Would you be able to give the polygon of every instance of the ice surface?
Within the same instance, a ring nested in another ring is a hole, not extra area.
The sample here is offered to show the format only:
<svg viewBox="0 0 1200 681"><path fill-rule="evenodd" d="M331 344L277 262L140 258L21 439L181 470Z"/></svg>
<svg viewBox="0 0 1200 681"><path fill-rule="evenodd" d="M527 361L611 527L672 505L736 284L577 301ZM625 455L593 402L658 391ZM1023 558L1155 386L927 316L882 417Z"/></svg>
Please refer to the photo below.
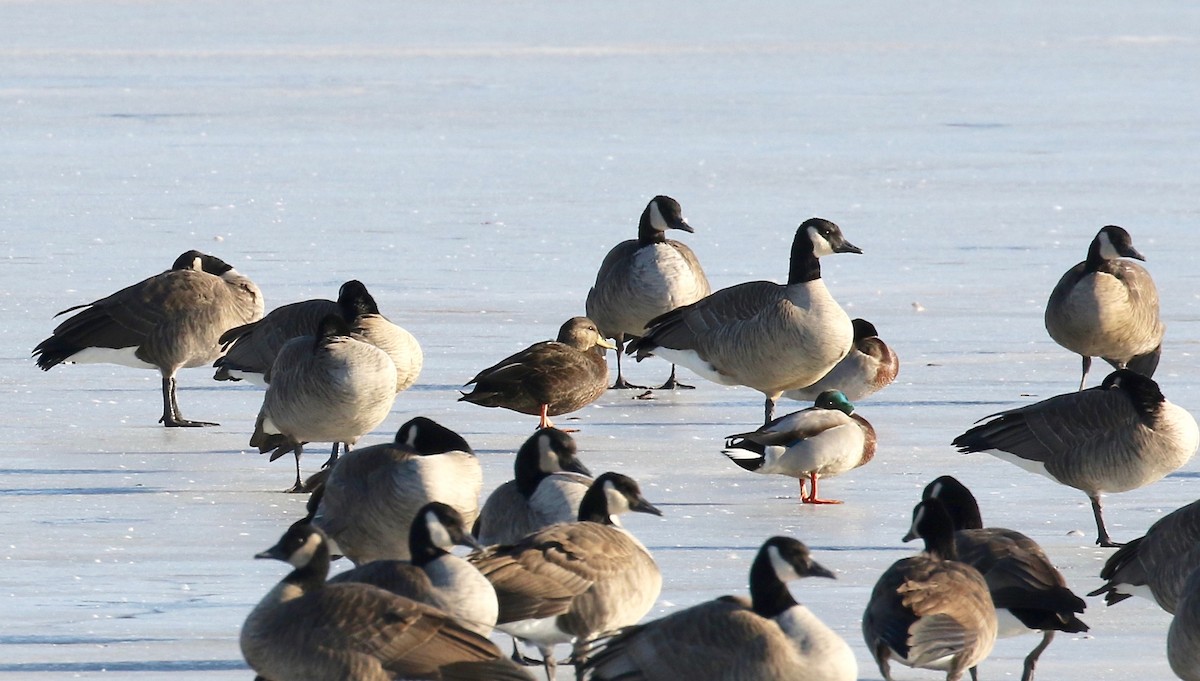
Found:
<svg viewBox="0 0 1200 681"><path fill-rule="evenodd" d="M7 406L0 427L1 678L250 679L236 646L240 622L287 567L251 559L303 511L303 498L278 494L291 480L287 458L271 464L246 446L262 392L215 382L201 369L181 373L179 399L184 415L223 424L203 431L162 429L157 374L101 364L37 371L28 351L54 327L51 315L159 271L189 247L212 251L258 281L271 307L309 297L331 297L346 278L364 280L388 315L419 337L427 357L420 383L398 398L392 417L363 443L384 441L406 418L423 413L461 431L481 454L487 489L509 478L513 454L535 420L454 401L457 387L482 367L554 331L577 313L606 249L634 235L637 217L651 195L677 197L697 234L686 236L718 288L749 279L783 280L792 230L812 214L834 219L864 254L825 260L827 285L852 315L871 319L903 359L899 382L860 406L881 438L876 461L821 486L845 506L801 508L792 480L746 474L719 454L722 437L757 424L762 396L697 380L698 389L643 402L612 392L562 424L577 427L581 455L593 471L619 470L638 478L665 518L633 517L626 524L651 548L666 576L655 616L725 593L743 593L750 559L763 538L782 532L803 539L840 579L802 582L792 591L851 642L864 679L879 678L859 635L859 616L878 573L915 548L898 542L923 484L943 472L958 475L978 494L986 522L1022 530L1041 542L1079 594L1096 587L1102 562L1085 496L985 455L958 456L947 443L980 416L1074 388L1080 362L1049 339L1042 326L1043 304L1054 283L1104 223L1128 227L1159 285L1169 332L1158 377L1171 400L1197 410L1198 245L1200 7L1192 3L808 3L288 2L0 1L0 213L0 381ZM1060 635L1042 658L1039 679L1164 679L1167 615L1143 599L1108 608L1090 598L1087 636ZM1115 539L1138 537L1161 514L1195 499L1195 463L1153 486L1105 499ZM1035 637L1002 641L980 670L985 679L1016 678ZM633 381L661 381L665 362L628 365ZM937 673L900 669L897 679L940 678ZM304 462L310 471L324 459L319 447Z"/></svg>

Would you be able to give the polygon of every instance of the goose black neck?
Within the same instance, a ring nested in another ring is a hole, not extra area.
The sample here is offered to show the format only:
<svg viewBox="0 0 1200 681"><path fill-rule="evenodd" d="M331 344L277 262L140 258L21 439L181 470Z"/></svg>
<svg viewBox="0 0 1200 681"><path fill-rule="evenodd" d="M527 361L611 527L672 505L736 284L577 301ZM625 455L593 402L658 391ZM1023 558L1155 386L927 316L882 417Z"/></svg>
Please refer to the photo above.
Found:
<svg viewBox="0 0 1200 681"><path fill-rule="evenodd" d="M411 522L409 537L409 548L411 556L411 563L416 566L421 567L443 556L447 555L448 551L435 544L430 536L428 524L423 517L419 516Z"/></svg>
<svg viewBox="0 0 1200 681"><path fill-rule="evenodd" d="M532 438L521 446L514 461L514 478L518 492L527 499L533 495L541 481L550 475L540 468L540 459L539 444Z"/></svg>
<svg viewBox="0 0 1200 681"><path fill-rule="evenodd" d="M806 228L802 228L797 231L791 248L788 284L802 283L820 279L821 271L818 257L814 253L811 239Z"/></svg>
<svg viewBox="0 0 1200 681"><path fill-rule="evenodd" d="M1106 263L1106 258L1104 258L1101 252L1101 239L1097 236L1090 244L1085 264L1085 270L1089 272L1095 272Z"/></svg>
<svg viewBox="0 0 1200 681"><path fill-rule="evenodd" d="M958 557L952 529L948 526L929 533L923 537L925 553L943 560L957 560Z"/></svg>
<svg viewBox="0 0 1200 681"><path fill-rule="evenodd" d="M322 588L325 584L330 568L330 556L327 543L322 541L315 550L312 557L306 565L295 569L282 580L298 587L304 592L309 592Z"/></svg>
<svg viewBox="0 0 1200 681"><path fill-rule="evenodd" d="M640 245L647 245L655 243L663 243L667 240L665 232L654 228L651 219L651 211L654 204L650 202L644 210L640 217L638 231L638 241Z"/></svg>
<svg viewBox="0 0 1200 681"><path fill-rule="evenodd" d="M613 525L603 482L595 482L588 489L580 503L578 517L578 521L588 521L608 525Z"/></svg>
<svg viewBox="0 0 1200 681"><path fill-rule="evenodd" d="M753 610L762 617L773 618L798 604L788 589L786 584L780 580L766 551L761 551L751 567L749 584Z"/></svg>

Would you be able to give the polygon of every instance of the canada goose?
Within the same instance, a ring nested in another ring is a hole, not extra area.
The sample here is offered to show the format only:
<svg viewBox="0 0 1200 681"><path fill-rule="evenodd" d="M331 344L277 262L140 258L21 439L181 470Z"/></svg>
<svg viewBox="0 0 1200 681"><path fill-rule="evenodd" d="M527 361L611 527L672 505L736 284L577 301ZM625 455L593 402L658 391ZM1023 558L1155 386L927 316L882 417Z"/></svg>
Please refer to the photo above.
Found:
<svg viewBox="0 0 1200 681"><path fill-rule="evenodd" d="M1193 569L1186 579L1178 601L1178 607L1168 631L1167 640L1167 656L1170 667L1177 677L1186 681L1200 681L1200 569Z"/></svg>
<svg viewBox="0 0 1200 681"><path fill-rule="evenodd" d="M853 681L858 678L855 658L847 643L803 605L798 604L787 588L787 582L805 577L834 578L834 574L811 559L807 546L794 539L776 536L763 543L749 571L750 599L728 595L674 613L660 619L622 630L593 648L579 678L592 681L673 681L677 679L716 681Z"/></svg>
<svg viewBox="0 0 1200 681"><path fill-rule="evenodd" d="M597 346L612 349L616 347L601 335L595 323L586 317L575 317L564 323L559 330L557 340L539 342L481 371L464 385L476 384L471 393L463 395L458 399L487 407L501 407L526 414L540 415L539 428L554 427L548 417L573 412L595 401L607 388L608 367L604 357L594 350Z"/></svg>
<svg viewBox="0 0 1200 681"><path fill-rule="evenodd" d="M1200 564L1200 500L1177 509L1155 522L1143 536L1127 543L1110 556L1100 574L1101 578L1107 580L1103 586L1087 595L1092 596L1103 595L1107 605L1113 605L1135 595L1153 600L1168 613L1176 612L1177 603L1184 589L1184 583L1193 568Z"/></svg>
<svg viewBox="0 0 1200 681"><path fill-rule="evenodd" d="M484 637L490 634L498 616L498 604L495 591L491 584L471 563L449 552L455 544L481 550L482 545L468 533L461 514L450 506L439 502L432 502L420 508L412 522L409 534L410 562L398 560L377 560L343 572L330 579L329 583L356 582L373 584L392 592L439 608L459 618L460 623Z"/></svg>
<svg viewBox="0 0 1200 681"><path fill-rule="evenodd" d="M726 385L745 385L765 394L764 423L772 421L775 403L785 390L809 386L830 371L850 350L854 334L850 319L829 293L821 279L819 257L835 253L861 253L860 249L847 241L836 223L813 217L798 226L792 245L789 275L786 286L767 281L748 282L717 291L693 304L678 308L649 321L645 335L629 344L626 350L640 361L653 354L689 368L709 380Z"/></svg>
<svg viewBox="0 0 1200 681"><path fill-rule="evenodd" d="M556 664L552 648L559 643L575 643L575 661L583 656L582 642L598 633L634 624L650 610L659 594L662 580L659 569L645 547L633 535L613 524L613 516L628 511L662 514L643 497L635 481L618 473L606 473L598 477L582 499L577 522L557 524L534 533L513 544L494 546L468 557L494 585L501 606L497 629L538 646L543 655L547 677L552 681Z"/></svg>
<svg viewBox="0 0 1200 681"><path fill-rule="evenodd" d="M604 258L586 300L586 315L596 322L604 336L615 340L618 374L613 389L646 387L627 383L622 373L621 358L625 337L639 337L651 319L678 307L690 304L710 294L711 288L697 257L686 244L665 238L667 229L677 229L691 233L693 229L683 217L679 203L671 197L658 195L648 203L639 220L637 239L626 240L613 247ZM691 388L676 381L674 364L670 377L659 389Z"/></svg>
<svg viewBox="0 0 1200 681"><path fill-rule="evenodd" d="M1165 328L1159 317L1159 297L1153 280L1145 268L1124 258L1146 260L1133 246L1130 235L1123 228L1111 225L1102 228L1091 242L1086 260L1077 264L1065 273L1051 293L1045 312L1045 325L1052 339L1061 346L1082 356L1082 376L1079 390L1083 389L1093 356L1099 356L1115 368L1128 368L1146 376L1152 376L1158 364Z"/></svg>
<svg viewBox="0 0 1200 681"><path fill-rule="evenodd" d="M290 338L308 335L323 317L330 314L339 314L351 328L351 337L370 343L385 351L397 366L397 392L403 391L414 383L422 368L423 356L418 342L409 332L389 321L380 314L377 304L364 285L359 280L349 280L340 287L337 301L314 299L285 305L273 310L260 320L228 330L221 336L220 341L229 350L214 362L214 380L225 381L246 380L265 387L269 382L269 370L276 356Z"/></svg>
<svg viewBox="0 0 1200 681"><path fill-rule="evenodd" d="M990 415L991 420L969 430L952 441L964 453L983 451L1086 493L1091 501L1098 533L1097 544L1108 547L1119 546L1111 540L1103 521L1100 498L1102 492L1121 492L1139 488L1154 482L1188 462L1200 443L1196 421L1188 412L1166 400L1155 380L1124 368L1110 373L1100 386L1050 398L1031 405Z"/></svg>
<svg viewBox="0 0 1200 681"><path fill-rule="evenodd" d="M923 538L925 545L923 553L895 562L877 581L863 616L862 629L865 642L886 681L890 681L889 660L893 659L909 667L947 671L947 681L957 681L968 668L976 676L974 669L992 650L998 630L996 612L984 578L974 567L958 561L951 520L943 505L934 498L919 502L914 509L910 536Z"/></svg>
<svg viewBox="0 0 1200 681"><path fill-rule="evenodd" d="M409 560L408 531L420 508L431 501L442 501L462 514L464 526L470 527L477 516L482 473L478 460L465 440L455 432L425 417L415 417L401 426L393 442L360 448L342 456L331 469L325 481L314 520L337 544L339 550L357 565L381 559Z"/></svg>
<svg viewBox="0 0 1200 681"><path fill-rule="evenodd" d="M899 360L894 351L880 338L874 324L856 317L852 322L854 333L853 345L849 353L822 378L809 387L785 391L784 397L800 401L814 401L822 391L829 389L840 389L850 401L857 402L877 392L895 380L899 370Z"/></svg>
<svg viewBox="0 0 1200 681"><path fill-rule="evenodd" d="M396 395L394 364L386 353L372 345L351 338L345 321L336 315L328 315L320 321L314 336L305 336L292 339L281 350L271 368L271 379L249 443L263 453L273 450L272 461L289 452L295 453L296 480L291 492L303 490L299 464L304 442L342 442L348 448L384 421L390 411Z"/></svg>
<svg viewBox="0 0 1200 681"><path fill-rule="evenodd" d="M219 258L192 250L179 255L170 269L94 302L69 308L56 314L82 310L57 326L52 334L32 350L39 368L47 370L61 363L113 363L136 368L158 369L162 377L163 414L159 421L168 427L192 427L218 425L210 422L186 420L181 416L176 398L176 373L179 369L207 365L223 352L217 340L225 330L261 318L264 310L263 296L257 286Z"/></svg>
<svg viewBox="0 0 1200 681"><path fill-rule="evenodd" d="M756 473L785 475L799 479L801 502L809 504L838 504L842 501L822 499L818 497L818 478L835 476L865 464L873 458L876 448L875 430L865 418L853 413L854 407L840 390L826 390L819 395L813 407L786 415L774 420L755 431L728 436L723 453L742 468ZM806 478L811 482L811 491L806 497L804 487Z"/></svg>
<svg viewBox="0 0 1200 681"><path fill-rule="evenodd" d="M490 494L480 512L474 531L480 542L486 545L513 543L531 533L554 524L576 519L582 498L592 483L589 471L576 456L576 444L568 434L555 428L539 429L521 446L514 459L514 479L501 485Z"/></svg>
<svg viewBox="0 0 1200 681"><path fill-rule="evenodd" d="M961 482L950 476L941 476L925 487L922 499L934 498L941 501L954 521L956 550L959 560L979 570L987 584L997 612L1000 637L1014 636L1033 631L1041 631L1044 639L1025 659L1022 681L1031 681L1040 655L1053 640L1056 630L1071 633L1087 632L1090 628L1074 614L1085 611L1086 603L1070 590L1064 578L1037 543L1022 533L1003 528L984 528L976 498Z"/></svg>
<svg viewBox="0 0 1200 681"><path fill-rule="evenodd" d="M441 679L445 678L528 679L528 675L504 658L492 642L459 624L451 614L365 583L326 584L330 558L326 537L318 528L302 524L291 527L275 546L255 556L289 562L295 569L273 588L248 615L241 632L240 645L244 658L260 677L274 681L308 681L314 679L342 679L348 681L389 681L395 678Z"/></svg>

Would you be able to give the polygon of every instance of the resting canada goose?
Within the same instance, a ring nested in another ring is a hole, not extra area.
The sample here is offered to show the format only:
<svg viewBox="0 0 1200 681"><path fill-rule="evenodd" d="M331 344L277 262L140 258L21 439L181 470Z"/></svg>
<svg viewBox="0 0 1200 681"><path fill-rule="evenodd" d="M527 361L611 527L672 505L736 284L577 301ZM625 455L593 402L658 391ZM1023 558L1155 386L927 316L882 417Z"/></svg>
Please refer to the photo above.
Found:
<svg viewBox="0 0 1200 681"><path fill-rule="evenodd" d="M455 544L476 549L484 548L467 531L461 515L454 508L439 502L430 502L417 511L409 532L410 562L398 560L377 560L343 572L330 579L329 583L352 582L369 583L405 597L435 606L459 618L460 623L483 636L489 636L497 618L498 604L495 591L491 584L472 564L449 552Z"/></svg>
<svg viewBox="0 0 1200 681"><path fill-rule="evenodd" d="M785 391L784 397L800 401L814 401L821 392L830 389L840 389L850 401L857 402L877 392L894 381L899 372L899 360L894 351L880 338L874 324L856 317L852 322L854 333L853 345L849 353L828 373L809 387Z"/></svg>
<svg viewBox="0 0 1200 681"><path fill-rule="evenodd" d="M1168 631L1167 642L1167 656L1170 667L1177 677L1186 681L1200 681L1200 568L1191 571L1185 582L1179 598L1177 610Z"/></svg>
<svg viewBox="0 0 1200 681"><path fill-rule="evenodd" d="M1200 563L1200 500L1180 508L1156 521L1143 536L1127 543L1110 556L1100 574L1101 578L1107 580L1105 585L1087 595L1091 596L1104 595L1106 604L1112 605L1135 595L1153 600L1167 613L1174 613L1186 580L1192 569Z"/></svg>
<svg viewBox="0 0 1200 681"><path fill-rule="evenodd" d="M1051 293L1045 312L1045 327L1054 341L1065 348L1082 356L1082 375L1080 386L1082 391L1093 357L1100 357L1116 368L1128 368L1146 376L1152 376L1158 364L1165 328L1159 318L1159 298L1154 282L1145 268L1124 258L1146 260L1133 246L1130 235L1123 228L1109 225L1101 229L1091 243L1086 260L1077 264L1065 273Z"/></svg>
<svg viewBox="0 0 1200 681"><path fill-rule="evenodd" d="M604 336L615 340L618 374L613 388L645 388L627 383L622 373L621 358L625 337L639 337L650 320L677 307L690 304L710 294L711 288L697 257L686 244L665 238L667 229L677 229L691 233L693 229L683 217L679 203L671 197L658 195L648 203L639 220L637 239L622 241L605 256L586 300L586 315L596 322ZM676 381L674 364L670 377L659 389L691 388Z"/></svg>
<svg viewBox="0 0 1200 681"><path fill-rule="evenodd" d="M1153 483L1188 462L1200 443L1196 421L1188 412L1166 400L1155 380L1124 368L1110 373L1098 387L1057 396L1028 406L993 414L988 422L975 426L952 441L964 453L983 451L1086 493L1091 501L1098 533L1097 544L1108 547L1119 546L1112 541L1103 522L1100 493L1129 491Z"/></svg>
<svg viewBox="0 0 1200 681"><path fill-rule="evenodd" d="M575 317L564 323L559 330L557 340L538 342L482 371L464 385L476 384L471 393L463 395L458 399L487 407L501 407L526 414L540 415L539 428L554 427L548 417L573 412L595 401L607 388L608 367L604 357L595 350L597 346L612 349L616 347L601 335L595 323L586 317Z"/></svg>
<svg viewBox="0 0 1200 681"><path fill-rule="evenodd" d="M1090 628L1075 615L1085 610L1086 603L1070 590L1064 578L1037 543L1022 533L1003 528L984 528L976 498L961 482L950 476L941 476L925 487L922 499L936 499L942 502L953 519L956 549L959 560L979 570L986 582L997 613L1000 637L1014 636L1033 631L1042 631L1044 640L1025 658L1022 681L1031 681L1040 655L1054 638L1055 632L1080 633Z"/></svg>
<svg viewBox="0 0 1200 681"><path fill-rule="evenodd" d="M442 501L462 514L464 526L470 527L477 517L482 474L478 460L465 440L455 432L425 417L416 417L402 425L392 442L357 449L340 458L328 474L313 522L333 538L341 552L357 565L381 559L410 559L407 537L409 528L421 507L432 501Z"/></svg>
<svg viewBox="0 0 1200 681"><path fill-rule="evenodd" d="M836 223L813 217L798 227L792 245L789 275L786 286L767 281L748 282L717 291L695 303L668 312L648 322L645 335L629 344L627 353L635 353L639 361L652 354L689 368L709 380L726 385L745 385L765 394L764 424L772 420L775 402L786 390L808 386L817 381L846 356L852 346L853 330L850 319L829 293L821 279L819 257L835 253L861 253L860 249L847 241Z"/></svg>
<svg viewBox="0 0 1200 681"><path fill-rule="evenodd" d="M302 524L291 527L275 546L255 556L289 562L295 569L273 588L249 614L240 633L241 654L260 677L274 681L307 681L313 679L340 679L348 681L389 681L395 678L441 679L445 678L528 679L528 675L504 658L492 642L459 624L451 614L365 583L326 584L330 558L327 541L320 529Z"/></svg>
<svg viewBox="0 0 1200 681"><path fill-rule="evenodd" d="M778 418L755 431L728 436L723 453L743 469L762 474L777 474L799 479L801 502L811 504L838 504L842 501L821 499L818 495L818 478L835 476L865 464L873 458L876 448L875 430L865 418L853 413L854 407L839 390L826 390L819 395L813 407ZM811 484L811 491L806 497L804 487L806 478Z"/></svg>
<svg viewBox="0 0 1200 681"><path fill-rule="evenodd" d="M527 535L551 525L576 519L581 500L592 482L589 471L576 456L576 443L567 433L554 428L537 430L520 448L514 460L514 479L501 485L490 494L480 512L474 531L480 542L486 545L514 543Z"/></svg>
<svg viewBox="0 0 1200 681"><path fill-rule="evenodd" d="M382 316L374 299L360 280L349 280L340 287L337 301L314 299L290 304L277 308L258 321L228 330L219 339L229 350L214 362L215 380L224 381L246 380L265 387L269 382L269 370L277 354L291 338L308 335L323 317L330 314L340 315L350 327L352 337L372 344L386 352L397 366L397 392L403 391L414 383L422 367L423 357L419 344L411 334Z"/></svg>
<svg viewBox="0 0 1200 681"><path fill-rule="evenodd" d="M995 641L998 627L996 613L984 578L975 568L958 561L951 519L942 504L934 498L916 504L909 536L924 538L925 547L922 553L896 562L880 577L873 590L862 621L864 639L885 680L890 681L889 660L893 659L909 667L947 671L947 681L957 681L964 670L972 669L990 654Z"/></svg>
<svg viewBox="0 0 1200 681"><path fill-rule="evenodd" d="M633 536L613 523L612 517L626 511L662 514L642 496L636 482L622 474L606 473L597 478L580 503L578 521L553 525L530 535L513 544L494 546L468 557L494 585L501 606L497 629L536 645L543 655L547 678L553 681L556 662L552 650L557 643L575 643L575 661L583 657L582 643L595 634L634 624L651 609L661 589L661 572L644 546Z"/></svg>
<svg viewBox="0 0 1200 681"><path fill-rule="evenodd" d="M616 633L592 650L579 678L592 681L673 681L680 679L715 681L853 681L858 678L855 657L845 641L790 595L786 582L806 577L834 578L834 574L811 559L807 546L794 539L776 536L763 543L750 569L750 600L736 596L725 596Z"/></svg>
<svg viewBox="0 0 1200 681"><path fill-rule="evenodd" d="M61 363L113 363L136 368L158 369L162 377L163 414L159 421L168 427L192 427L218 425L210 422L186 420L181 416L176 399L176 373L179 369L207 365L223 352L217 340L226 329L262 318L264 307L262 294L256 285L219 258L191 250L180 255L170 269L94 302L69 308L56 315L82 310L57 326L51 336L40 343L32 350L39 368L47 370Z"/></svg>
<svg viewBox="0 0 1200 681"><path fill-rule="evenodd" d="M336 315L326 315L319 324L314 335L291 339L280 352L271 368L272 376L249 444L259 448L260 454L273 450L272 461L289 452L294 452L296 464L296 480L291 492L303 490L299 464L304 442L343 442L348 449L362 436L382 423L390 411L396 395L394 364L386 353L372 345L351 338L345 321Z"/></svg>

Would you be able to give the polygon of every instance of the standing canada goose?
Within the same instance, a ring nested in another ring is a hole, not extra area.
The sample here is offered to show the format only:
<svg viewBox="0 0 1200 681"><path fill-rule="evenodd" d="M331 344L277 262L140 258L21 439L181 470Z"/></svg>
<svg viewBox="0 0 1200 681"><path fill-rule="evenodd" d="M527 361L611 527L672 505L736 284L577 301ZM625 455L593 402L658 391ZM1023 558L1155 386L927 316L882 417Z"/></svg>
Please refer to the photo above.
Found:
<svg viewBox="0 0 1200 681"><path fill-rule="evenodd" d="M1165 328L1159 317L1159 298L1153 279L1144 267L1121 257L1145 261L1145 257L1133 247L1130 235L1123 228L1111 225L1102 228L1091 242L1086 260L1077 264L1065 273L1051 293L1045 313L1045 327L1054 341L1065 348L1082 356L1082 376L1079 390L1083 389L1093 357L1100 357L1117 369L1128 368L1146 376L1152 376L1158 364Z"/></svg>
<svg viewBox="0 0 1200 681"><path fill-rule="evenodd" d="M285 561L296 568L262 599L247 617L240 635L241 652L249 665L260 677L274 681L309 681L313 679L340 679L348 681L389 681L395 678L418 679L529 679L528 675L504 658L493 643L460 624L453 616L439 609L391 593L372 585L357 583L326 584L330 558L327 540L320 530L304 523L291 527L275 546L255 556Z"/></svg>
<svg viewBox="0 0 1200 681"><path fill-rule="evenodd" d="M457 617L463 625L482 636L489 636L496 622L499 609L495 591L490 582L471 563L449 552L455 544L481 550L482 545L468 533L461 514L446 504L431 502L420 509L413 520L409 533L410 562L399 560L377 560L343 572L330 579L330 583L353 582L373 584L396 594L437 607Z"/></svg>
<svg viewBox="0 0 1200 681"><path fill-rule="evenodd" d="M1041 631L1044 639L1025 659L1022 681L1031 681L1040 655L1054 638L1055 632L1079 633L1090 630L1075 614L1084 612L1087 604L1069 589L1064 578L1038 544L1022 533L1003 528L984 528L976 498L961 482L950 476L941 476L925 487L922 499L937 499L943 503L953 520L955 544L959 560L979 570L987 583L997 613L1000 637L1014 636L1033 631Z"/></svg>
<svg viewBox="0 0 1200 681"><path fill-rule="evenodd" d="M849 353L831 371L809 387L785 391L784 397L800 401L814 401L821 392L830 389L840 389L850 401L857 402L877 392L895 380L899 370L899 360L894 351L880 338L874 324L856 317L852 322L854 333L853 345Z"/></svg>
<svg viewBox="0 0 1200 681"><path fill-rule="evenodd" d="M681 678L696 681L851 681L858 678L855 657L847 643L803 605L798 604L787 588L787 582L806 577L835 578L833 573L811 559L807 546L794 539L776 536L763 543L749 571L750 599L728 595L674 613L660 619L621 630L592 649L579 677L588 681L674 681Z"/></svg>
<svg viewBox="0 0 1200 681"><path fill-rule="evenodd" d="M1200 681L1200 569L1193 569L1187 577L1178 602L1178 607L1168 631L1167 642L1167 657L1171 668L1177 677L1186 681Z"/></svg>
<svg viewBox="0 0 1200 681"><path fill-rule="evenodd" d="M338 315L326 315L319 324L314 335L291 339L280 352L271 368L272 376L249 444L259 448L260 454L273 450L272 461L289 452L294 452L296 464L296 480L291 492L303 490L299 463L304 444L310 442L343 442L348 450L363 435L382 423L390 411L395 398L395 367L388 355L375 346L351 338L349 327Z"/></svg>
<svg viewBox="0 0 1200 681"><path fill-rule="evenodd" d="M82 310L63 322L32 350L39 368L47 370L61 363L113 363L136 368L158 369L162 377L163 414L159 421L168 427L193 427L218 425L210 422L186 420L181 416L176 398L176 372L180 369L206 365L223 353L218 339L226 329L262 318L264 308L263 297L257 286L219 258L191 250L180 255L170 269L94 302L69 308L56 315Z"/></svg>
<svg viewBox="0 0 1200 681"><path fill-rule="evenodd" d="M934 498L916 504L909 536L923 538L925 545L923 553L896 562L880 577L873 590L862 621L864 639L885 680L890 681L889 660L893 659L909 667L947 671L947 681L957 681L965 670L971 669L973 680L976 675L974 669L992 650L998 630L996 612L984 578L974 567L958 561L951 518L941 503Z"/></svg>
<svg viewBox="0 0 1200 681"><path fill-rule="evenodd" d="M576 443L567 433L554 428L537 430L520 448L514 460L514 479L501 485L490 494L480 512L474 531L480 542L486 545L514 543L527 535L551 525L576 519L583 496L592 483L590 472L576 456Z"/></svg>
<svg viewBox="0 0 1200 681"><path fill-rule="evenodd" d="M463 395L458 399L487 407L501 407L521 413L540 416L539 428L554 427L548 417L573 412L595 401L607 388L608 367L604 357L595 350L596 346L611 349L616 347L601 335L595 323L587 317L575 317L564 323L558 333L557 340L539 342L481 371L464 385L476 384L471 393Z"/></svg>
<svg viewBox="0 0 1200 681"><path fill-rule="evenodd" d="M1086 493L1091 501L1098 533L1097 544L1108 547L1119 546L1111 540L1103 522L1100 493L1129 491L1153 483L1188 462L1200 444L1200 436L1195 419L1185 410L1167 401L1154 380L1124 368L1108 375L1100 386L1073 393L1056 396L1028 406L993 414L988 422L975 426L952 441L964 453L983 451Z"/></svg>
<svg viewBox="0 0 1200 681"><path fill-rule="evenodd" d="M615 340L618 374L613 389L646 387L629 384L622 375L621 358L625 337L639 337L651 319L683 305L688 305L710 294L711 288L697 257L686 244L666 238L667 229L676 229L692 233L693 229L683 217L679 203L671 197L658 195L648 203L639 220L637 239L622 241L605 256L586 300L586 315L596 322L604 336ZM691 388L676 381L675 368L673 364L670 377L659 389Z"/></svg>
<svg viewBox="0 0 1200 681"><path fill-rule="evenodd" d="M613 516L628 511L662 514L643 497L636 482L622 474L606 473L596 478L580 505L578 521L555 525L530 535L513 544L494 546L468 557L494 585L501 606L497 629L538 646L542 654L548 680L553 681L556 662L553 655L554 644L575 643L575 662L584 657L583 642L599 633L634 624L649 611L660 593L662 580L659 569L645 547L632 535L613 523Z"/></svg>
<svg viewBox="0 0 1200 681"><path fill-rule="evenodd" d="M478 515L482 473L478 460L465 440L455 432L425 417L415 417L400 427L393 442L360 448L340 458L326 478L313 522L324 530L337 544L339 551L357 565L381 559L411 559L406 536L420 508L433 500L447 503L462 515L464 526L470 527Z"/></svg>
<svg viewBox="0 0 1200 681"><path fill-rule="evenodd" d="M818 478L833 477L865 464L873 458L876 448L876 432L867 420L853 412L854 407L840 390L826 390L819 395L813 407L786 415L774 420L755 431L728 436L723 453L739 466L754 473L782 475L799 479L801 503L810 504L840 504L842 501L821 499L818 495ZM805 479L811 482L811 492L805 496Z"/></svg>
<svg viewBox="0 0 1200 681"><path fill-rule="evenodd" d="M1193 568L1200 564L1200 500L1180 508L1156 521L1143 536L1127 543L1110 556L1100 574L1101 578L1107 580L1103 586L1087 595L1091 596L1104 595L1107 605L1113 605L1135 595L1153 600L1165 611L1175 614L1178 601L1184 589L1184 583Z"/></svg>
<svg viewBox="0 0 1200 681"><path fill-rule="evenodd" d="M290 304L277 308L258 321L227 330L219 340L229 350L214 362L214 379L220 381L246 380L265 387L269 382L269 371L277 354L290 339L311 334L314 327L325 315L338 314L350 325L352 337L372 344L386 352L397 367L397 392L403 391L414 383L422 367L423 357L419 343L410 333L382 316L374 299L360 281L350 279L340 287L337 301L314 299Z"/></svg>
<svg viewBox="0 0 1200 681"><path fill-rule="evenodd" d="M772 421L775 403L785 390L809 386L830 371L850 350L854 333L849 317L828 292L821 278L819 257L835 253L861 253L860 249L847 241L836 223L813 217L798 227L792 244L789 274L786 286L767 281L748 282L717 291L695 303L668 312L650 321L643 336L629 344L627 353L636 353L638 361L654 354L691 369L707 379L725 385L745 385L765 394L764 423Z"/></svg>

